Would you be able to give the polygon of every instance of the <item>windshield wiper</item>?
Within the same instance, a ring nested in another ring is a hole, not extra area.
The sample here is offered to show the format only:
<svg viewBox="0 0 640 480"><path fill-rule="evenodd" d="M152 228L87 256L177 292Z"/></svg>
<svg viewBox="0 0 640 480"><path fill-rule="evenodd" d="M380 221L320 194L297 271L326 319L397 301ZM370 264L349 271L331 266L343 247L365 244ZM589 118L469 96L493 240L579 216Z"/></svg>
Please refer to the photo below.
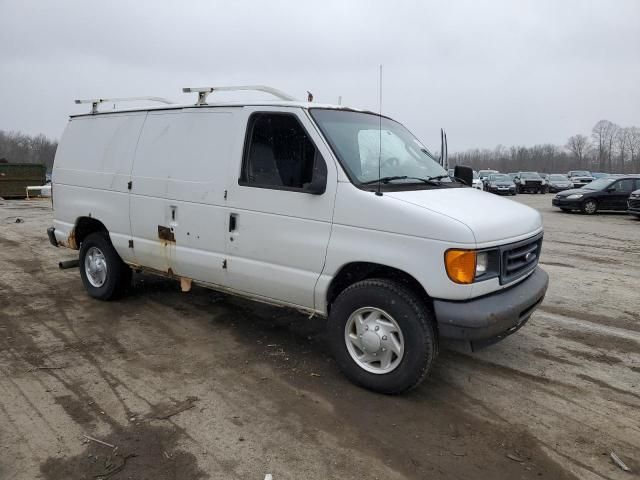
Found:
<svg viewBox="0 0 640 480"><path fill-rule="evenodd" d="M435 181L431 178L426 178L403 176L387 176L382 178L364 182L362 182L362 185L369 185L373 184L380 183L386 184L394 180L401 180L405 179L412 180L416 180L429 185L438 186L442 186L441 182Z"/></svg>
<svg viewBox="0 0 640 480"><path fill-rule="evenodd" d="M409 177L405 176L385 176L387 177L382 177L378 179L373 180L364 182L362 182L363 185L367 185L377 183L389 183L390 181L402 179L406 179Z"/></svg>
<svg viewBox="0 0 640 480"><path fill-rule="evenodd" d="M429 177L426 179L424 180L433 181L437 181L441 180L445 178L457 178L446 174L445 175L441 175Z"/></svg>

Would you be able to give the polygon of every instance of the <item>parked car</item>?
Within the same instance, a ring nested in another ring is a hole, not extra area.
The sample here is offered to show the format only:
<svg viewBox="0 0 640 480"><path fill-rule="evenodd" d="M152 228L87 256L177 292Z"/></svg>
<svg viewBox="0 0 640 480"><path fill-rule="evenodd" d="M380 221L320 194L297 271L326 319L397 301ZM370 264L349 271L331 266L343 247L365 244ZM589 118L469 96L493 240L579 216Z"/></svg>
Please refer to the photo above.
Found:
<svg viewBox="0 0 640 480"><path fill-rule="evenodd" d="M573 170L568 172L567 176L572 183L574 188L579 188L593 181L594 178L589 171L583 170Z"/></svg>
<svg viewBox="0 0 640 480"><path fill-rule="evenodd" d="M228 90L250 88L275 95L276 102L217 103L206 100L213 88L184 89L199 94L195 104L99 112L100 100L79 101L93 103L91 113L72 116L59 143L54 164L54 221L47 233L52 244L79 250L80 277L89 296L101 300L112 300L127 290L133 268L179 281L184 292L190 290L192 283L327 318L327 340L339 368L356 384L379 392L400 393L416 386L431 372L441 337L469 341L477 349L517 331L541 303L548 285L548 275L537 266L544 232L540 213L530 207L481 192L449 177L431 153L401 124L387 117L337 106L295 101L288 95L268 87L224 87ZM473 182L471 168L458 167L457 175ZM237 328L252 328L249 322L237 321Z"/></svg>
<svg viewBox="0 0 640 480"><path fill-rule="evenodd" d="M516 195L516 185L507 174L490 174L484 182L484 190L492 193L510 195Z"/></svg>
<svg viewBox="0 0 640 480"><path fill-rule="evenodd" d="M564 211L570 211L579 210L586 214L592 214L602 210L625 211L628 209L628 202L631 192L640 188L640 175L638 176L612 177L604 177L593 181L579 189L572 189L563 191L557 194L552 200L552 205L557 207Z"/></svg>
<svg viewBox="0 0 640 480"><path fill-rule="evenodd" d="M516 187L517 193L524 193L528 192L533 193L544 193L545 189L545 181L540 176L537 172L519 172L514 181Z"/></svg>
<svg viewBox="0 0 640 480"><path fill-rule="evenodd" d="M540 177L544 180L544 192L542 193L549 193L549 174L545 173L539 173Z"/></svg>
<svg viewBox="0 0 640 480"><path fill-rule="evenodd" d="M518 173L514 172L512 173L508 173L508 174L512 180L513 181L515 181L515 179L518 175Z"/></svg>
<svg viewBox="0 0 640 480"><path fill-rule="evenodd" d="M482 184L482 188L484 189L484 182L489 175L495 173L500 173L496 170L481 170L478 172L479 178Z"/></svg>
<svg viewBox="0 0 640 480"><path fill-rule="evenodd" d="M548 180L548 191L552 193L557 193L557 192L573 188L573 184L565 175L559 174L550 174Z"/></svg>
<svg viewBox="0 0 640 480"><path fill-rule="evenodd" d="M603 178L604 177L609 176L609 174L601 172L591 172L591 176L595 179Z"/></svg>
<svg viewBox="0 0 640 480"><path fill-rule="evenodd" d="M632 215L634 215L640 218L640 189L631 193L628 200L627 208L627 212ZM636 181L636 186L640 187L640 181Z"/></svg>
<svg viewBox="0 0 640 480"><path fill-rule="evenodd" d="M483 186L482 182L479 177L479 175L477 171L473 171L473 176L472 187L481 190L483 190Z"/></svg>

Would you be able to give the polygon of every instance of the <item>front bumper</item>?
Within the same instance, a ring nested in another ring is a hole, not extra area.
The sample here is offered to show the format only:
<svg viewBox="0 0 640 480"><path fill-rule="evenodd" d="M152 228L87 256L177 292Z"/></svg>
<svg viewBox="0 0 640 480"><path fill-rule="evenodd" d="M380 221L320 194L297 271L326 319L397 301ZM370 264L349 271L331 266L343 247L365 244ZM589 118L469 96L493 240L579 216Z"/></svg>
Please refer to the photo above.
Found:
<svg viewBox="0 0 640 480"><path fill-rule="evenodd" d="M520 184L518 188L522 191L539 191L544 189L544 186L540 183L529 183L525 184Z"/></svg>
<svg viewBox="0 0 640 480"><path fill-rule="evenodd" d="M512 194L516 192L516 190L515 186L513 187L488 187L487 191L497 194Z"/></svg>
<svg viewBox="0 0 640 480"><path fill-rule="evenodd" d="M551 193L555 193L559 192L573 188L572 186L559 186L549 185L549 190Z"/></svg>
<svg viewBox="0 0 640 480"><path fill-rule="evenodd" d="M514 286L493 293L482 297L464 301L453 301L434 299L433 303L440 336L444 338L459 340L470 341L474 350L490 345L513 333L523 326L542 301L546 293L549 281L547 273L538 266L527 278Z"/></svg>
<svg viewBox="0 0 640 480"><path fill-rule="evenodd" d="M562 198L555 198L555 196L552 200L552 205L557 207L564 208L576 209L580 209L581 207L582 198L578 199L567 199L566 197Z"/></svg>

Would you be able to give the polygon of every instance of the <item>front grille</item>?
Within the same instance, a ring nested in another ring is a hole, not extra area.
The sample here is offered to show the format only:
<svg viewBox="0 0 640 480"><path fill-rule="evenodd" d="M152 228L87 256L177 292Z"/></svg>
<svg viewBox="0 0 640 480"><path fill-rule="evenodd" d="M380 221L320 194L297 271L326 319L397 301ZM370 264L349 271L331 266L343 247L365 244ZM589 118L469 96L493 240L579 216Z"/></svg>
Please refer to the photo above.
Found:
<svg viewBox="0 0 640 480"><path fill-rule="evenodd" d="M628 202L628 207L635 210L638 209L640 209L640 198L630 198Z"/></svg>
<svg viewBox="0 0 640 480"><path fill-rule="evenodd" d="M501 264L500 283L505 284L509 283L525 275L535 269L538 263L542 244L542 233L536 236L523 241L507 245L501 247Z"/></svg>
<svg viewBox="0 0 640 480"><path fill-rule="evenodd" d="M537 180L526 180L525 183L525 185L530 186L537 186L541 184L541 181Z"/></svg>

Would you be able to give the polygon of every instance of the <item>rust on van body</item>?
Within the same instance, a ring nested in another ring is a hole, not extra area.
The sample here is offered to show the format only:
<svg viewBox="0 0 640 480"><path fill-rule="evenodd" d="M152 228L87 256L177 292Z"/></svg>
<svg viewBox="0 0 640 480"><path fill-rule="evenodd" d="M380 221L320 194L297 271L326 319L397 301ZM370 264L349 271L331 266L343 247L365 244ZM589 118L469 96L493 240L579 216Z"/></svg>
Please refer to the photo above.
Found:
<svg viewBox="0 0 640 480"><path fill-rule="evenodd" d="M71 249L78 250L78 247L76 239L76 234L75 227L73 227L66 240L65 239L61 240L58 241L58 245L62 247L70 248Z"/></svg>
<svg viewBox="0 0 640 480"><path fill-rule="evenodd" d="M159 239L164 241L167 242L175 243L175 237L173 232L169 227L158 225L158 235Z"/></svg>

